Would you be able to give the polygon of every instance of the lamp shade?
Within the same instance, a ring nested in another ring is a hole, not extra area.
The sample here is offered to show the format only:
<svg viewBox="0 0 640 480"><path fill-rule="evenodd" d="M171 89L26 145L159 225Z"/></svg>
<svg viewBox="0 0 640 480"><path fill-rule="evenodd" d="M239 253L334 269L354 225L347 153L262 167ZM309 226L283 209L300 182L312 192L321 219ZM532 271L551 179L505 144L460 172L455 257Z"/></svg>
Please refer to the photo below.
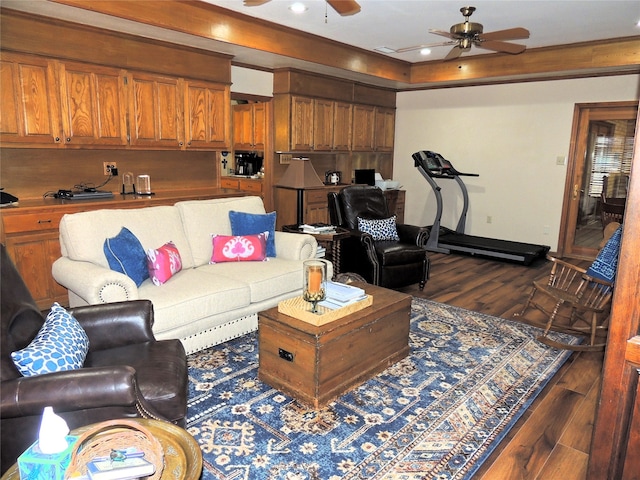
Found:
<svg viewBox="0 0 640 480"><path fill-rule="evenodd" d="M324 185L322 181L317 174L308 158L293 158L287 169L276 186L295 188L299 189Z"/></svg>

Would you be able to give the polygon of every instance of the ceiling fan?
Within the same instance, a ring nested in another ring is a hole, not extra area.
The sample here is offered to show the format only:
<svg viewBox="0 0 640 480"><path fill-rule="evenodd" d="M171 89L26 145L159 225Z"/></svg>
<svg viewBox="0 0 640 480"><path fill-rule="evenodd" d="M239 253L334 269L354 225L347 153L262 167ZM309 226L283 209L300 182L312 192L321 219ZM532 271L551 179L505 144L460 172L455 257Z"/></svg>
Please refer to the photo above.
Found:
<svg viewBox="0 0 640 480"><path fill-rule="evenodd" d="M395 50L396 53L402 53L414 50L431 47L453 45L452 49L443 60L449 60L457 58L464 52L468 51L474 46L485 49L513 54L518 54L522 52L526 49L525 45L506 42L505 40L522 39L529 38L529 31L521 27L512 28L493 32L483 33L483 24L470 22L469 18L476 9L473 5L459 9L466 20L462 23L454 24L448 32L434 29L430 29L428 32L450 38L451 40L445 42L408 47Z"/></svg>
<svg viewBox="0 0 640 480"><path fill-rule="evenodd" d="M342 16L347 16L355 14L360 12L361 8L357 1L353 0L325 0L336 12ZM266 3L271 0L244 0L244 6L258 6Z"/></svg>

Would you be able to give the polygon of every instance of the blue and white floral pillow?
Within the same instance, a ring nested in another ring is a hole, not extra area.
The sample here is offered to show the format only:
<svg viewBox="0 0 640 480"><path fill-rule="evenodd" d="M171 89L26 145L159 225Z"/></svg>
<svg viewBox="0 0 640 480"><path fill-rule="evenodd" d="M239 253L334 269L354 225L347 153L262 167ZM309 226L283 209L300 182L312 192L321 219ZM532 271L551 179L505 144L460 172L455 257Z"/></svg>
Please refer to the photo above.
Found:
<svg viewBox="0 0 640 480"><path fill-rule="evenodd" d="M54 303L42 327L36 336L27 347L11 353L11 357L21 374L26 377L55 372L78 369L83 366L89 347L89 340L84 330L80 324L73 316L57 303Z"/></svg>
<svg viewBox="0 0 640 480"><path fill-rule="evenodd" d="M359 231L370 234L373 238L373 240L380 241L384 240L393 241L398 241L399 239L396 226L396 217L394 214L393 216L385 219L366 219L359 217L357 217Z"/></svg>

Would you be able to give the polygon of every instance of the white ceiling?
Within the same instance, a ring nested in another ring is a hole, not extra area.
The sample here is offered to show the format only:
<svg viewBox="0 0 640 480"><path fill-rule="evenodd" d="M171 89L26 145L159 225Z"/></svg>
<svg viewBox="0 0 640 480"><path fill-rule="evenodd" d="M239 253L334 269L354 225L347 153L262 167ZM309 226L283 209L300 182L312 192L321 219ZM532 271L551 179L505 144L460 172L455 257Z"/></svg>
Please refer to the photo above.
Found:
<svg viewBox="0 0 640 480"><path fill-rule="evenodd" d="M299 0L307 6L308 10L301 14L295 14L288 8L296 0L274 0L259 6L245 7L242 0L204 0L209 3L252 16L324 37L371 51L382 46L396 50L405 47L447 41L445 37L429 33L429 28L448 31L451 25L465 21L459 9L470 4L477 8L469 20L484 25L484 33L515 27L524 27L530 31L530 39L514 41L530 48L605 39L640 35L637 23L640 19L640 2L636 0L398 0L358 0L362 10L356 15L341 17L323 0ZM424 57L417 51L400 54L394 53L389 56L413 63L441 59L449 52L450 46L434 47L430 56ZM492 51L474 48L467 55L488 53Z"/></svg>

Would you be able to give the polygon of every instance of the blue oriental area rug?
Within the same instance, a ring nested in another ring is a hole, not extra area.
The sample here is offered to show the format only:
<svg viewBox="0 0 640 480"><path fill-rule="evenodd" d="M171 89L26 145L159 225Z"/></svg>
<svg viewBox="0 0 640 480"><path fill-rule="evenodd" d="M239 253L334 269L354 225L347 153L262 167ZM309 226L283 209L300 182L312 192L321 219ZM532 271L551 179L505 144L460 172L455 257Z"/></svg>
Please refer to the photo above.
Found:
<svg viewBox="0 0 640 480"><path fill-rule="evenodd" d="M196 438L203 452L203 480L218 479L330 480L369 479L417 480L422 479L470 479L571 353L544 345L535 340L540 330L530 326L422 299L413 298L409 356L320 410L314 410L258 380L258 347L256 334L248 335L189 356L189 384L188 431ZM579 342L578 338L551 332L555 339L574 344Z"/></svg>

